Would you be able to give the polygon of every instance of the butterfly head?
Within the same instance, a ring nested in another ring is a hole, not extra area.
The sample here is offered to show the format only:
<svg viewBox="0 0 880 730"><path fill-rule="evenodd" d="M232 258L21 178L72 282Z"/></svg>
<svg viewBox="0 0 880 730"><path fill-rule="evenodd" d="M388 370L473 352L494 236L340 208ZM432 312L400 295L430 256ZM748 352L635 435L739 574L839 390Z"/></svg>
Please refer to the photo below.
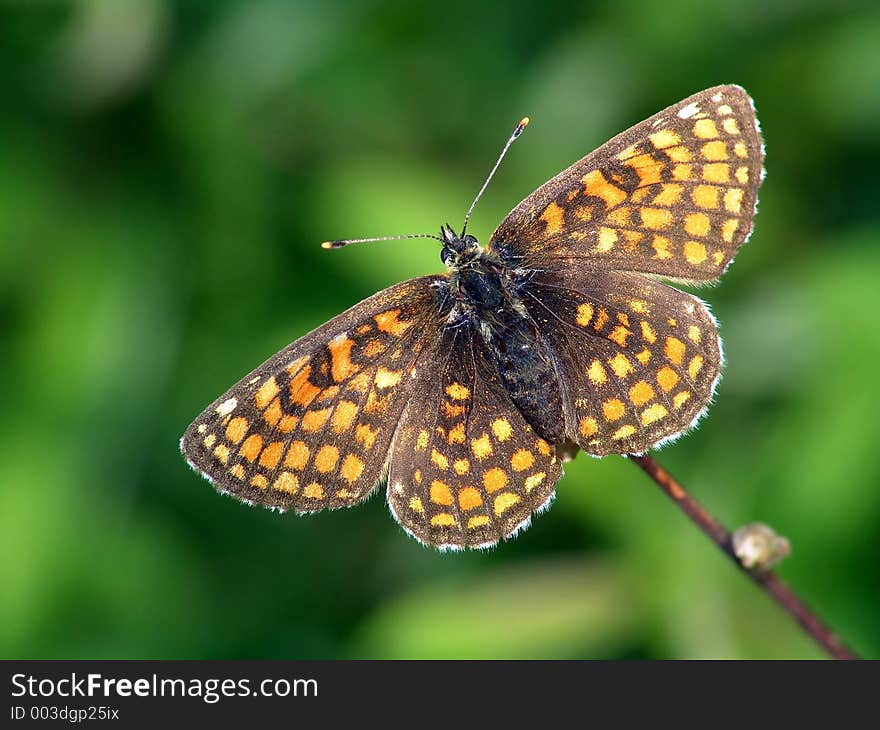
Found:
<svg viewBox="0 0 880 730"><path fill-rule="evenodd" d="M469 234L459 235L447 224L440 229L443 246L440 255L441 259L446 266L451 268L460 266L470 260L477 257L482 250L475 237Z"/></svg>

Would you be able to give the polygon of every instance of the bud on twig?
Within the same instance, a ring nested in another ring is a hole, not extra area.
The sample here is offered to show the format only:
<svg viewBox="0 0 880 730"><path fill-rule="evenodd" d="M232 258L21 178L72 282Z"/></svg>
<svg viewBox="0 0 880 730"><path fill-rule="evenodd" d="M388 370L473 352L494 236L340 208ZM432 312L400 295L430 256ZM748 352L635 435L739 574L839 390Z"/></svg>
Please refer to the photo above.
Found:
<svg viewBox="0 0 880 730"><path fill-rule="evenodd" d="M751 523L737 529L733 534L732 539L733 548L737 558L744 567L750 570L764 571L772 567L791 554L790 544L786 537L780 536L768 525L761 523Z"/></svg>

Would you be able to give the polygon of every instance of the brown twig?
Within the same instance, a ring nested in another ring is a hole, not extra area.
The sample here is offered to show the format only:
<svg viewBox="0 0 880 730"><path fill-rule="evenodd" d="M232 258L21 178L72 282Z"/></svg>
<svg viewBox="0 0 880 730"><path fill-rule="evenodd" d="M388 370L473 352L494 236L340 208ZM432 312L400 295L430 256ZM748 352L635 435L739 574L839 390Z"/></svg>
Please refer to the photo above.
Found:
<svg viewBox="0 0 880 730"><path fill-rule="evenodd" d="M845 645L773 571L749 569L742 564L734 551L731 535L727 529L704 510L668 472L648 455L630 457L682 510L736 565L768 593L784 610L788 612L813 639L835 659L858 659L857 655Z"/></svg>

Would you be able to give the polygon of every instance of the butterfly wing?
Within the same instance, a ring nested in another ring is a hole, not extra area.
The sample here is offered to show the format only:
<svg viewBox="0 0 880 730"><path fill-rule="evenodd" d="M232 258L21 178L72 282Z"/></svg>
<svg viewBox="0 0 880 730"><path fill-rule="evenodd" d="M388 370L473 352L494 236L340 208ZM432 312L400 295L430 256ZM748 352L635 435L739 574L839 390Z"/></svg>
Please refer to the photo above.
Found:
<svg viewBox="0 0 880 730"><path fill-rule="evenodd" d="M542 272L534 277L525 291L524 304L556 355L560 371L568 437L588 453L599 456L614 453L641 453L687 431L704 413L712 397L722 368L722 354L715 321L702 300L640 274L598 270L585 276L579 271Z"/></svg>
<svg viewBox="0 0 880 730"><path fill-rule="evenodd" d="M467 323L443 331L434 366L417 386L401 418L394 438L388 486L388 504L397 521L419 541L441 548L487 547L529 525L531 515L549 505L562 470L554 448L537 435L517 410L507 392L479 334Z"/></svg>
<svg viewBox="0 0 880 730"><path fill-rule="evenodd" d="M374 295L288 346L248 375L217 399L189 426L180 443L189 464L222 491L245 501L280 509L307 512L353 505L369 496L383 476L395 426L410 395L421 355L436 341L441 325L442 294L435 286L443 277L428 276L401 283Z"/></svg>
<svg viewBox="0 0 880 730"><path fill-rule="evenodd" d="M604 269L643 272L681 280L710 281L719 278L750 233L763 173L763 146L752 101L742 87L727 85L706 89L666 109L617 136L537 189L510 212L491 237L490 245L510 264L560 269L582 261Z"/></svg>

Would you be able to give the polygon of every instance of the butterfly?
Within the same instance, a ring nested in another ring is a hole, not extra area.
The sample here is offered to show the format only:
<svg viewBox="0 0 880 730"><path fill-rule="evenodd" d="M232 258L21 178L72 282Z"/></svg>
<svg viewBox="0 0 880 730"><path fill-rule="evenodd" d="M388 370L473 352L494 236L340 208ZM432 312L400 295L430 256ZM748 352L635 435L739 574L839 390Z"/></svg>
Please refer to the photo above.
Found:
<svg viewBox="0 0 880 730"><path fill-rule="evenodd" d="M716 322L703 301L662 281L705 283L717 281L750 234L763 175L764 148L752 100L740 86L726 85L700 91L621 133L535 190L506 216L483 249L466 230L471 206L460 234L445 224L438 237L446 273L415 278L377 293L287 346L220 396L187 428L180 445L189 464L222 491L248 503L301 514L356 505L386 483L389 509L405 531L423 543L442 549L484 548L514 535L550 504L566 458L578 449L595 456L642 453L684 434L706 413L724 362ZM524 119L512 134L480 194L528 120ZM325 242L329 249L368 239Z"/></svg>

